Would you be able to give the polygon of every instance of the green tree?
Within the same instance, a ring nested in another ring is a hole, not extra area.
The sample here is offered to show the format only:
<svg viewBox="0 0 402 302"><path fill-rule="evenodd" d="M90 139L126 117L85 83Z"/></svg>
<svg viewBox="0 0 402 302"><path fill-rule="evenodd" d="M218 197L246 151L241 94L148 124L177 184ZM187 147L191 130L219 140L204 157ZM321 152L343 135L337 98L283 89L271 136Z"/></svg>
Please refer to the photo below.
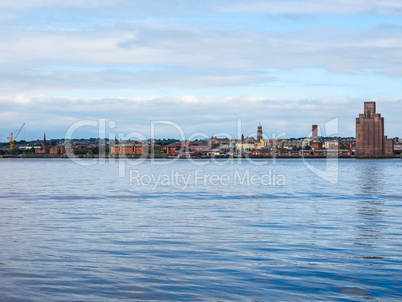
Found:
<svg viewBox="0 0 402 302"><path fill-rule="evenodd" d="M95 147L91 150L92 154L99 154L99 147L97 147L99 146Z"/></svg>

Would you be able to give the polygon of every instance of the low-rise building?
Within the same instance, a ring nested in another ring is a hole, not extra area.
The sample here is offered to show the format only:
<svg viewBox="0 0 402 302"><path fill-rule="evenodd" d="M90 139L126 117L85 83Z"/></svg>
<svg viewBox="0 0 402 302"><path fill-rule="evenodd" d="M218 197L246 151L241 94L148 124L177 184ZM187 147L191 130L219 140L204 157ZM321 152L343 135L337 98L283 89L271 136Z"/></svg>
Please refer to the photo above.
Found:
<svg viewBox="0 0 402 302"><path fill-rule="evenodd" d="M311 144L311 148L314 150L322 150L323 146L322 142L318 141L313 141Z"/></svg>
<svg viewBox="0 0 402 302"><path fill-rule="evenodd" d="M201 150L208 149L210 146L209 142L205 141L191 141L193 142L189 142L188 146L189 150L196 151Z"/></svg>
<svg viewBox="0 0 402 302"><path fill-rule="evenodd" d="M229 149L231 146L232 140L228 138L217 138L216 136L211 138L209 142L209 148L216 148Z"/></svg>
<svg viewBox="0 0 402 302"><path fill-rule="evenodd" d="M333 139L331 140L326 140L324 144L325 149L330 150L335 150L339 149L339 143L338 139Z"/></svg>
<svg viewBox="0 0 402 302"><path fill-rule="evenodd" d="M262 152L259 150L255 150L251 152L251 156L256 156L261 157L262 156Z"/></svg>
<svg viewBox="0 0 402 302"><path fill-rule="evenodd" d="M255 144L255 148L257 149L261 149L268 148L269 146L269 140L267 139L260 139L262 140L257 140Z"/></svg>
<svg viewBox="0 0 402 302"><path fill-rule="evenodd" d="M65 147L60 145L61 146L54 146L49 148L49 154L66 154L66 149Z"/></svg>
<svg viewBox="0 0 402 302"><path fill-rule="evenodd" d="M128 145L124 144L120 144L116 146L111 146L110 150L110 154L113 155L141 155L144 153L144 149L142 144L132 144Z"/></svg>

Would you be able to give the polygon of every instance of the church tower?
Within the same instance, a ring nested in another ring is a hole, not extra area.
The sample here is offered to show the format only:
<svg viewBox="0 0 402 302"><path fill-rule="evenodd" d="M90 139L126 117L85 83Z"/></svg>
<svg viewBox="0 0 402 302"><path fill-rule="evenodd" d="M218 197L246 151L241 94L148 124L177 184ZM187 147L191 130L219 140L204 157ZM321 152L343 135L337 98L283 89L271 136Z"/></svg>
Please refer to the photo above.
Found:
<svg viewBox="0 0 402 302"><path fill-rule="evenodd" d="M259 125L257 129L257 141L261 141L263 138L263 133L261 123L259 123Z"/></svg>

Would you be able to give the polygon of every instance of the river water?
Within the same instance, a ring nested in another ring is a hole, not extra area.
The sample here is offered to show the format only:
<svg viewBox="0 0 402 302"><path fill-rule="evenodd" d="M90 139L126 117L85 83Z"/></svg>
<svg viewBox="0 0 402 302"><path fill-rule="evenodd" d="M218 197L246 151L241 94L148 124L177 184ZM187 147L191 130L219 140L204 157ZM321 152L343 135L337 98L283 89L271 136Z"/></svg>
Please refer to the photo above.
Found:
<svg viewBox="0 0 402 302"><path fill-rule="evenodd" d="M247 301L399 301L402 295L402 159L368 160L344 159L336 160L310 159L305 162L299 159L213 161L209 160L109 161L85 160L74 162L68 159L0 159L0 301Z"/></svg>

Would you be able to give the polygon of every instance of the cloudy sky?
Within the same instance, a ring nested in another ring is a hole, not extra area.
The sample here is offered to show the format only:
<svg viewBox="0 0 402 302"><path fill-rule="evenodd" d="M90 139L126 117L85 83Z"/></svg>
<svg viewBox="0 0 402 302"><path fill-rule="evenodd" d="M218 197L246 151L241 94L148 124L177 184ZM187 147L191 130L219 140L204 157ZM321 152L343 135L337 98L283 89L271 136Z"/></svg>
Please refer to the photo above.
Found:
<svg viewBox="0 0 402 302"><path fill-rule="evenodd" d="M276 0L202 0L87 0L54 1L50 0L0 0L0 141L6 141L6 137L25 122L26 126L18 138L28 140L42 138L45 131L48 138L63 138L71 125L83 120L96 120L103 118L116 124L109 132L127 134L134 131L149 137L151 121L170 121L181 126L187 137L198 131L210 136L223 132L237 138L239 118L241 121L241 130L245 135L252 134L260 121L267 137L282 134L287 137L306 136L311 129L311 124L321 125L335 118L339 118L339 136L355 136L355 119L362 110L364 101L377 101L377 109L385 118L385 131L388 136L402 136L401 118L402 104L402 0ZM172 126L160 125L155 128L155 137L178 137L178 131ZM81 137L98 137L96 127L82 127L74 135Z"/></svg>

